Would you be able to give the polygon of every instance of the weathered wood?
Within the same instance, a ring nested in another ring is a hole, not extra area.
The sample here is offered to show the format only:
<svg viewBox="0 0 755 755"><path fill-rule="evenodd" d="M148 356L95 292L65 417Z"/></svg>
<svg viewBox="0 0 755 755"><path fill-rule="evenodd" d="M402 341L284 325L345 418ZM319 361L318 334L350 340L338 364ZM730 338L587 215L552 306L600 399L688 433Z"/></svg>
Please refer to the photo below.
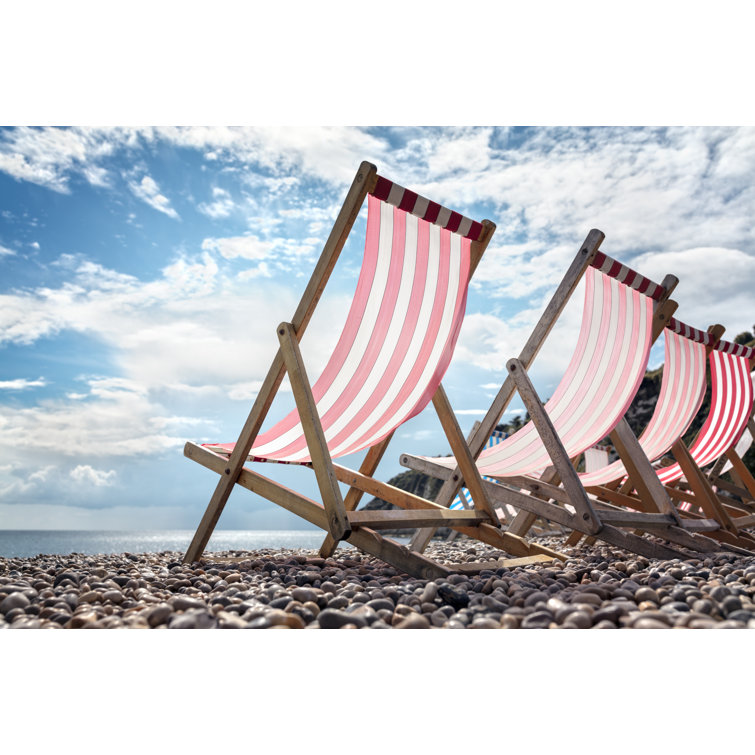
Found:
<svg viewBox="0 0 755 755"><path fill-rule="evenodd" d="M617 547L634 552L647 558L668 560L680 558L685 559L694 558L694 554L676 549L659 543L653 542L644 538L620 529L611 525L604 525L598 536L602 540Z"/></svg>
<svg viewBox="0 0 755 755"><path fill-rule="evenodd" d="M519 536L524 537L538 518L536 515L530 512L519 511L515 516L506 531Z"/></svg>
<svg viewBox="0 0 755 755"><path fill-rule="evenodd" d="M577 545L583 536L584 534L576 530L573 530L565 542L565 546L573 547Z"/></svg>
<svg viewBox="0 0 755 755"><path fill-rule="evenodd" d="M736 527L720 503L708 480L699 468L681 439L679 439L672 445L672 451L683 472L690 487L695 495L697 505L701 507L708 517L714 518L721 524L722 528L736 534Z"/></svg>
<svg viewBox="0 0 755 755"><path fill-rule="evenodd" d="M425 579L433 579L450 575L452 570L420 554L413 553L404 546L382 536L370 528L362 527L352 532L347 542L410 575ZM297 515L326 531L328 526L326 511L322 505L274 481L246 468L242 468L237 480L237 484ZM228 460L196 444L187 443L184 450L185 456L222 475Z"/></svg>
<svg viewBox="0 0 755 755"><path fill-rule="evenodd" d="M367 477L347 468L334 464L334 470L338 479L344 483L361 489L365 492L402 508L420 510L429 509L441 511L450 511L447 508L384 483ZM523 539L504 532L499 528L487 523L480 524L472 527L458 525L450 521L446 524L462 533L517 556L524 556L536 553L545 553L561 558L561 554L533 543L529 543Z"/></svg>
<svg viewBox="0 0 755 755"><path fill-rule="evenodd" d="M387 449L387 448L394 433L390 433L385 439L369 449L359 469L360 473L368 477L374 474ZM351 487L344 499L344 507L346 511L354 511L359 504L364 493L357 488ZM320 548L319 553L320 557L324 558L328 558L332 556L338 546L338 542L328 532Z"/></svg>
<svg viewBox="0 0 755 755"><path fill-rule="evenodd" d="M553 563L553 558L547 555L541 554L513 559L499 559L494 561L482 562L473 562L453 565L453 571L466 574L476 574L484 570L496 570L502 568L513 568L539 564Z"/></svg>
<svg viewBox="0 0 755 755"><path fill-rule="evenodd" d="M352 528L366 526L376 530L436 526L449 526L454 524L473 526L487 521L487 516L474 510L459 510L441 509L437 510L364 510L348 512L348 518Z"/></svg>
<svg viewBox="0 0 755 755"><path fill-rule="evenodd" d="M753 498L755 498L755 480L747 467L744 463L742 459L733 447L725 451L725 456L732 465L733 470L737 473L742 483Z"/></svg>
<svg viewBox="0 0 755 755"><path fill-rule="evenodd" d="M682 518L681 519L680 525L683 529L694 532L713 531L720 529L720 525L716 520L708 518L694 519Z"/></svg>
<svg viewBox="0 0 755 755"><path fill-rule="evenodd" d="M449 443L476 508L484 511L488 514L491 523L497 526L501 524L493 507L487 498L482 485L482 478L463 436L452 410L444 389L441 383L433 397L433 404Z"/></svg>
<svg viewBox="0 0 755 755"><path fill-rule="evenodd" d="M525 368L529 368L580 281L585 271L593 260L605 236L600 230L592 229L587 236L520 353L518 358ZM512 398L515 390L513 379L509 375L504 381L474 436L468 443L473 459L477 459ZM443 485L436 500L439 504L448 507L458 493L462 484L460 470L456 469L457 478L451 476ZM424 537L424 546L418 538L414 548L421 552L429 541L429 537Z"/></svg>
<svg viewBox="0 0 755 755"><path fill-rule="evenodd" d="M184 558L184 562L192 562L200 557L218 521L244 463L264 421L283 378L284 368L282 355L279 349L276 355L249 414L230 457ZM371 163L363 162L357 172L293 318L292 323L298 339L302 337L363 203L365 196L374 186L377 175L377 168Z"/></svg>
<svg viewBox="0 0 755 755"><path fill-rule="evenodd" d="M587 534L595 534L600 530L601 522L589 500L567 453L522 363L515 358L507 362L507 369L514 381L520 396L557 471L561 479L561 483L568 495L571 505L576 509L578 517L582 519Z"/></svg>
<svg viewBox="0 0 755 755"><path fill-rule="evenodd" d="M656 473L624 416L610 435L611 440L619 455L639 497L653 506L656 511L676 517L675 509Z"/></svg>
<svg viewBox="0 0 755 755"><path fill-rule="evenodd" d="M483 479L483 486L491 502L501 505L510 504L516 508L531 512L542 518L561 524L572 529L582 529L584 522L560 506L536 498L509 487L505 482L495 483ZM401 465L443 479L454 474L453 471L435 464L431 460L404 453L400 458Z"/></svg>
<svg viewBox="0 0 755 755"><path fill-rule="evenodd" d="M559 497L562 493L565 499L560 502L568 504L568 494L557 486L561 479L555 466L548 466L542 473L537 482L536 489L530 493L543 500L555 499L560 501ZM507 528L508 532L524 537L538 519L533 513L519 510ZM578 459L572 459L575 470ZM555 491L555 495L544 491L546 487L548 491ZM523 476L519 478L525 481L531 479Z"/></svg>
<svg viewBox="0 0 755 755"><path fill-rule="evenodd" d="M652 513L646 513L633 511L615 510L609 510L601 508L599 511L599 515L602 522L624 527L636 527L640 525L644 528L662 527L677 524L676 518L670 514Z"/></svg>
<svg viewBox="0 0 755 755"><path fill-rule="evenodd" d="M347 537L350 532L350 525L345 509L340 489L332 468L332 461L298 343L291 323L281 323L278 327L277 332L284 360L315 475L324 506L328 514L328 532L336 541Z"/></svg>

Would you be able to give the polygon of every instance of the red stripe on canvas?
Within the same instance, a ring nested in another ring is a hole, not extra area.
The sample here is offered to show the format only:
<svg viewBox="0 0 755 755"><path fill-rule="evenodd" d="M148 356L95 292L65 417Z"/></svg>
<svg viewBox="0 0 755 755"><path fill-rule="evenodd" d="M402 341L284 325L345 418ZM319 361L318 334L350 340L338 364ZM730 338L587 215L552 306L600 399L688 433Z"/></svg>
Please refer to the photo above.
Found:
<svg viewBox="0 0 755 755"><path fill-rule="evenodd" d="M479 239L483 229L482 224L427 199L379 175L375 187L371 194L378 199L388 202L431 223L436 223L452 232L457 232L464 237L474 241Z"/></svg>
<svg viewBox="0 0 755 755"><path fill-rule="evenodd" d="M603 252L597 252L592 260L591 265L607 275L620 281L655 300L659 300L662 296L664 292L663 287L625 265L604 254Z"/></svg>

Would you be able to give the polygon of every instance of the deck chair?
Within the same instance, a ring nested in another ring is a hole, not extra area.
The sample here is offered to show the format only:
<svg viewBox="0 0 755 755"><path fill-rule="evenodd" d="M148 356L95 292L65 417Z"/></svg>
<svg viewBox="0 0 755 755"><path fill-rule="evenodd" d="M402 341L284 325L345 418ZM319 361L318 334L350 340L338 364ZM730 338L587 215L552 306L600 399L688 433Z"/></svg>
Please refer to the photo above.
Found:
<svg viewBox="0 0 755 755"><path fill-rule="evenodd" d="M684 530L670 502L663 513L633 512L596 506L600 502L588 496L573 465L574 459L615 430L637 391L644 375L651 346L677 307L669 297L678 280L670 275L659 285L599 251L604 234L594 229L587 237L521 353L507 364L508 375L469 446L481 475L495 477L496 483L482 481L493 505L509 503L520 511L509 532L525 532L537 516L598 538L616 546L652 558L689 557L697 536ZM526 372L581 278L586 280L582 327L574 354L563 378L550 400L543 406ZM436 502L447 506L459 488L462 472L451 459L432 458L403 454L400 464L445 479ZM486 435L499 420L516 390L533 420L492 449L482 449ZM681 550L625 530L629 528L651 528L654 535L679 546ZM433 533L428 529L414 537L411 545L420 553ZM551 464L551 478L534 474Z"/></svg>
<svg viewBox="0 0 755 755"><path fill-rule="evenodd" d="M721 529L709 532L710 536L732 545L755 549L755 535L746 531L755 525L755 515L751 497L740 504L717 495L703 469L722 458L741 463L741 471L747 480L752 477L735 450L747 427L752 422L754 391L750 371L755 361L755 349L724 341L718 341L709 355L711 378L711 407L703 426L688 450L680 438L671 447L677 462L657 470L658 477L671 496L679 501L678 505L684 516L697 518L708 517L714 519Z"/></svg>
<svg viewBox="0 0 755 755"><path fill-rule="evenodd" d="M377 480L372 477L394 431L432 401L451 446L463 454L465 445L441 382L450 361L464 316L468 283L494 231L491 221L474 222L378 175L374 164L361 164L294 317L277 328L280 348L235 444L186 444L184 454L220 475L219 482L183 561L199 560L235 483L325 529L327 536L322 550L330 552L341 539L409 574L430 579L449 574L450 569L379 534L378 529L417 528L434 522L481 532L481 536L513 556L549 561L560 555L503 532L494 510L474 478L477 471L471 459L464 466L472 481L475 509L454 512ZM311 386L298 345L366 196L368 206L364 258L353 301L335 350L318 380ZM246 467L245 462L273 462L308 466L314 471L322 503L310 499ZM288 373L297 408L262 435L260 429L284 375ZM355 511L364 491L401 507L399 511ZM368 449L358 472L338 465L332 459ZM338 481L350 487L344 501Z"/></svg>
<svg viewBox="0 0 755 755"><path fill-rule="evenodd" d="M755 501L755 479L745 464L743 458L755 441L755 422L751 417L742 435L735 447L725 452L713 466L707 474L709 482L716 488L716 492L721 496L733 497L743 503L750 505ZM750 375L755 392L755 370ZM728 480L724 479L723 475L728 473L732 479Z"/></svg>
<svg viewBox="0 0 755 755"><path fill-rule="evenodd" d="M618 505L641 511L670 511L670 489L661 489L654 477L662 474L650 469L650 464L665 456L686 432L703 401L706 385L706 357L719 342L723 329L721 325L712 326L707 332L696 329L672 317L665 331L665 353L664 368L660 393L650 421L635 445L631 441L622 454L630 460L627 465L622 458L579 475L580 480L588 493L594 494L601 502L608 501ZM717 518L705 519L701 522L680 522L681 526L700 532L706 531L708 536L720 539L722 526ZM583 535L575 531L567 541L567 545L575 545ZM618 427L613 442L621 449L624 444ZM691 546L711 547L709 541L698 538ZM726 541L735 545L731 538L725 537ZM687 504L678 506L682 511Z"/></svg>

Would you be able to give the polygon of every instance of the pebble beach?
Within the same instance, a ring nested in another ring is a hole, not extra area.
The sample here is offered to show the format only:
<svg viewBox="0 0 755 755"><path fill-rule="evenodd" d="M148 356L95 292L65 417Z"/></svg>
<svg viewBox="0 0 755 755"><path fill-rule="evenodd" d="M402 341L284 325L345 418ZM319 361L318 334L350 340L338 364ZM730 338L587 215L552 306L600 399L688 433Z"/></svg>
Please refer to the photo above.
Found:
<svg viewBox="0 0 755 755"><path fill-rule="evenodd" d="M324 560L313 550L267 549L250 552L231 551L206 554L202 563L181 564L181 553L98 555L40 555L29 558L0 558L0 629L167 629L671 629L755 629L755 557L722 552L692 560L651 560L605 546L563 547L561 538L537 538L538 542L567 555L567 560L521 566L486 568L478 574L456 574L430 581L407 576L379 560L350 548ZM466 540L431 543L426 554L444 563L486 562L503 557L500 551Z"/></svg>

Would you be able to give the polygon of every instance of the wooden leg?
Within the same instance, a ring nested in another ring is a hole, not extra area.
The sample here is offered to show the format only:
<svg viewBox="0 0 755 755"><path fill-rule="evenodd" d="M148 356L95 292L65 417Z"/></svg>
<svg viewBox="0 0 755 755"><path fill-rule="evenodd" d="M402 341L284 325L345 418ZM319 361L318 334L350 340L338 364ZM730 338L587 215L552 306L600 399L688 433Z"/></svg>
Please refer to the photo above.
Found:
<svg viewBox="0 0 755 755"><path fill-rule="evenodd" d="M384 455L393 434L391 434L384 440L369 449L359 469L360 473L366 476L372 476ZM346 511L355 511L363 495L363 491L351 486L344 500L344 507ZM318 554L323 558L327 558L331 557L337 548L338 542L329 533L325 538Z"/></svg>
<svg viewBox="0 0 755 755"><path fill-rule="evenodd" d="M653 509L661 513L670 514L676 517L676 511L657 475L625 418L622 419L610 436L614 446L619 454L636 491L641 499L653 504Z"/></svg>
<svg viewBox="0 0 755 755"><path fill-rule="evenodd" d="M736 534L737 529L719 501L706 477L700 470L682 441L678 440L672 447L672 451L684 474L690 487L694 493L698 504L708 516L713 518L720 523L723 528Z"/></svg>
<svg viewBox="0 0 755 755"><path fill-rule="evenodd" d="M539 518L531 512L519 511L513 519L511 525L506 529L509 533L520 536L525 536L534 523Z"/></svg>
<svg viewBox="0 0 755 755"><path fill-rule="evenodd" d="M579 516L583 521L588 534L595 534L601 529L601 522L591 504L567 453L521 362L514 359L507 362L507 367L516 384L518 391L548 453L561 479L562 484Z"/></svg>
<svg viewBox="0 0 755 755"><path fill-rule="evenodd" d="M576 546L583 537L583 533L576 530L574 530L565 541L565 545L572 547Z"/></svg>
<svg viewBox="0 0 755 755"><path fill-rule="evenodd" d="M482 478L461 432L452 410L443 386L439 385L433 399L433 403L452 450L473 500L475 507L486 512L494 525L501 526L494 508L488 499L484 491Z"/></svg>
<svg viewBox="0 0 755 755"><path fill-rule="evenodd" d="M282 323L278 328L278 334L284 359L288 373L316 478L325 509L328 515L328 531L335 541L348 537L351 530L338 483L332 467L332 461L317 410L293 328L290 323Z"/></svg>

